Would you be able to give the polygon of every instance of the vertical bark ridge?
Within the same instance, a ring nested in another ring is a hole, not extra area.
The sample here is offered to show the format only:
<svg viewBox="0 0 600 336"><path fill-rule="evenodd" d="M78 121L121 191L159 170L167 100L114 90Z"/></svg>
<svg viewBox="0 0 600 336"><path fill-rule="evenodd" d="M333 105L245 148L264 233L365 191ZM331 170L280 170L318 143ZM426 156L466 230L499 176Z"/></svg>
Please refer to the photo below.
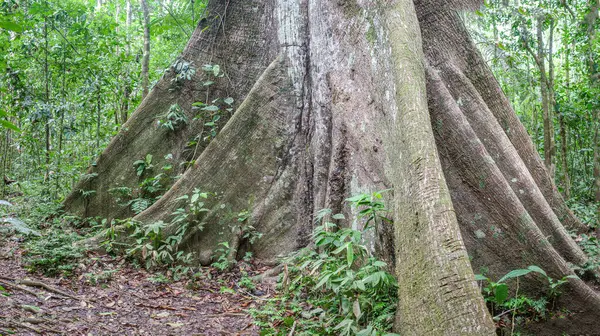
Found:
<svg viewBox="0 0 600 336"><path fill-rule="evenodd" d="M428 64L428 101L437 144L441 154L444 170L465 242L475 268L496 279L513 269L536 265L546 270L554 279L573 274L570 263L582 264L586 257L568 235L562 223L570 224L571 228L581 227L581 223L568 210L535 150L530 139L469 37L456 13L431 10L432 0L416 1L423 34L425 57ZM572 332L591 332L596 328L600 295L580 279L571 279L562 304L572 311L577 311L561 329L545 328L542 334L556 334L568 330ZM520 282L521 291L535 293L547 286L542 278L528 277Z"/></svg>
<svg viewBox="0 0 600 336"><path fill-rule="evenodd" d="M452 10L436 11L434 0L415 0L423 33L424 47L426 58L432 66L445 62L453 63L467 77L483 99L491 112L502 127L544 196L559 219L567 229L582 232L588 231L586 227L569 209L564 200L544 166L543 162L525 128L521 123L495 78L471 39L458 14Z"/></svg>
<svg viewBox="0 0 600 336"><path fill-rule="evenodd" d="M397 113L394 117L394 136L398 137L395 148L388 151L391 163L396 168L392 174L395 191L396 270L399 281L399 302L395 325L401 334L420 335L494 335L494 327L478 289L473 280L473 273L454 212L434 141L427 105L421 36L414 7L399 0L396 5L386 10L386 22L388 29L394 69Z"/></svg>
<svg viewBox="0 0 600 336"><path fill-rule="evenodd" d="M439 72L451 94L450 99L456 101L468 121L472 126L477 137L483 143L491 158L495 163L506 181L532 218L546 236L550 238L550 242L562 253L569 262L581 265L588 259L570 236L542 194L526 166L523 162L504 131L489 109L476 89L461 71L451 64L438 65Z"/></svg>

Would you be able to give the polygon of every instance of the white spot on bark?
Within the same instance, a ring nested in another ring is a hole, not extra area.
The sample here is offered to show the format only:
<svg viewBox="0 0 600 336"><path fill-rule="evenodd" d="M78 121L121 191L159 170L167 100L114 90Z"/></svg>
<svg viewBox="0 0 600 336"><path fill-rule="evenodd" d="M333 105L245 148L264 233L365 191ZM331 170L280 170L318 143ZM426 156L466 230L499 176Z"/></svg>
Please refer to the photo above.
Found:
<svg viewBox="0 0 600 336"><path fill-rule="evenodd" d="M475 236L480 239L482 239L486 237L486 235L482 230L479 230L475 231Z"/></svg>

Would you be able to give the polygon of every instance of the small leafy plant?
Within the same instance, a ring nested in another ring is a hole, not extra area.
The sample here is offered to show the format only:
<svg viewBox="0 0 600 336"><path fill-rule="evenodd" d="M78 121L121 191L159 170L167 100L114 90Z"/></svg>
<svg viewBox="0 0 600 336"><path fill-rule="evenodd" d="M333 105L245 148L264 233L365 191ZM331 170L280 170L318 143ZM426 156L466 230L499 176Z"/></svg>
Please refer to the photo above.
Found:
<svg viewBox="0 0 600 336"><path fill-rule="evenodd" d="M61 275L69 276L73 273L77 266L79 261L84 255L85 249L79 246L74 243L84 238L74 232L66 232L59 230L54 230L46 236L27 241L26 245L25 260L27 269L32 272L38 271L50 276Z"/></svg>
<svg viewBox="0 0 600 336"><path fill-rule="evenodd" d="M220 271L226 270L230 268L231 264L230 260L228 258L231 250L230 246L228 242L222 242L218 244L218 247L214 251L214 253L217 258L217 260L210 265L214 267Z"/></svg>
<svg viewBox="0 0 600 336"><path fill-rule="evenodd" d="M368 229L371 225L376 225L378 220L381 222L390 223L394 222L385 215L388 211L383 201L383 193L390 190L389 189L381 191L377 191L370 194L364 193L345 199L354 207L359 209L358 218L362 218L366 219L363 229L364 230Z"/></svg>
<svg viewBox="0 0 600 336"><path fill-rule="evenodd" d="M330 335L395 335L390 333L397 304L397 284L394 276L388 272L386 263L373 257L363 241L363 232L374 228L375 221L379 220L387 210L381 199L381 193L357 195L347 200L350 204L362 208L359 215L367 221L362 231L339 227L325 219L329 217L340 221L346 218L341 214L334 214L328 209L320 211L317 216L317 222L322 224L315 228L312 236L313 247L303 249L284 260L284 272L279 281L280 288L287 294L283 297L271 301L260 309L250 311L262 328L261 335L285 335L296 324L296 332L307 334Z"/></svg>
<svg viewBox="0 0 600 336"><path fill-rule="evenodd" d="M512 270L497 281L494 281L480 274L475 275L477 281L481 281L482 293L490 311L499 328L510 327L513 331L515 326L527 321L534 321L547 318L548 314L552 312L554 308L554 302L561 294L560 287L568 282L568 278L578 278L573 275L567 275L560 279L555 279L547 275L545 271L538 266L532 265L525 269L520 269ZM548 290L546 296L536 299L528 297L519 293L519 279L524 276L533 273L543 276L548 283ZM512 279L516 279L516 292L512 298L509 294L509 288L506 282ZM552 303L551 308L548 308L548 303Z"/></svg>
<svg viewBox="0 0 600 336"><path fill-rule="evenodd" d="M169 110L165 116L164 116L157 122L160 127L165 128L171 131L174 131L189 123L186 115L184 110L178 104L174 104L170 106Z"/></svg>
<svg viewBox="0 0 600 336"><path fill-rule="evenodd" d="M147 269L154 270L161 268L168 268L167 275L177 281L191 272L190 265L193 259L193 254L180 251L179 247L188 231L192 226L199 228L200 223L199 216L203 213L209 211L204 206L209 194L196 189L191 195L184 195L178 200L187 200L186 205L173 211L170 223L159 221L146 225L131 219L112 221L108 224L105 219L101 224L106 227L103 232L105 239L101 244L108 252L123 250L128 257L142 261ZM123 235L127 232L132 232L126 240L134 242L121 242ZM169 227L176 227L175 232L167 235L165 231Z"/></svg>
<svg viewBox="0 0 600 336"><path fill-rule="evenodd" d="M153 168L152 161L153 157L151 154L147 154L143 159L135 161L133 164L136 169L136 172L137 176L141 177L145 172Z"/></svg>

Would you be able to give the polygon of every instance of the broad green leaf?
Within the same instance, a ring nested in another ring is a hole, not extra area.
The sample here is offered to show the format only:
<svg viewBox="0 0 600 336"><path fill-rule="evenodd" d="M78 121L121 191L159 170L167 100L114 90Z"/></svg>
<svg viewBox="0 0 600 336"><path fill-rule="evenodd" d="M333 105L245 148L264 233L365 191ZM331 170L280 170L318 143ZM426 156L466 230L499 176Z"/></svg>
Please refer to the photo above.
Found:
<svg viewBox="0 0 600 336"><path fill-rule="evenodd" d="M480 274L475 274L475 280L478 281L487 281L490 280L486 277Z"/></svg>
<svg viewBox="0 0 600 336"><path fill-rule="evenodd" d="M356 281L354 282L356 286L356 287L362 291L366 291L365 283L362 281Z"/></svg>
<svg viewBox="0 0 600 336"><path fill-rule="evenodd" d="M541 274L547 277L547 275L545 271L539 267L534 265L530 266L529 265L528 269L534 272L536 272Z"/></svg>
<svg viewBox="0 0 600 336"><path fill-rule="evenodd" d="M215 105L208 105L210 106L206 106L202 108L202 110L206 111L215 112L213 111L218 111L219 109L219 107Z"/></svg>
<svg viewBox="0 0 600 336"><path fill-rule="evenodd" d="M1 127L6 128L12 130L16 132L21 132L21 130L15 125L10 122L6 121L7 120L0 119L0 126L3 126Z"/></svg>
<svg viewBox="0 0 600 336"><path fill-rule="evenodd" d="M22 32L23 30L23 28L19 25L13 22L9 21L5 21L1 19L0 20L0 28L15 32Z"/></svg>
<svg viewBox="0 0 600 336"><path fill-rule="evenodd" d="M531 272L532 272L532 270L526 269L517 269L508 273L497 282L500 283L501 283L507 280L518 277L523 276Z"/></svg>
<svg viewBox="0 0 600 336"><path fill-rule="evenodd" d="M366 194L360 194L346 199L347 202L358 202L364 199L370 197Z"/></svg>
<svg viewBox="0 0 600 336"><path fill-rule="evenodd" d="M502 304L507 299L508 295L508 286L505 284L499 284L495 289L495 302L498 304Z"/></svg>
<svg viewBox="0 0 600 336"><path fill-rule="evenodd" d="M347 262L350 267L353 264L354 260L354 250L352 245L350 244L348 244L347 249Z"/></svg>
<svg viewBox="0 0 600 336"><path fill-rule="evenodd" d="M337 254L341 252L345 249L347 248L350 243L348 242L346 242L346 243L342 245L331 253L336 254Z"/></svg>
<svg viewBox="0 0 600 336"><path fill-rule="evenodd" d="M324 275L317 285L314 287L317 289L323 286L329 279L332 275L332 273L327 273L329 274Z"/></svg>

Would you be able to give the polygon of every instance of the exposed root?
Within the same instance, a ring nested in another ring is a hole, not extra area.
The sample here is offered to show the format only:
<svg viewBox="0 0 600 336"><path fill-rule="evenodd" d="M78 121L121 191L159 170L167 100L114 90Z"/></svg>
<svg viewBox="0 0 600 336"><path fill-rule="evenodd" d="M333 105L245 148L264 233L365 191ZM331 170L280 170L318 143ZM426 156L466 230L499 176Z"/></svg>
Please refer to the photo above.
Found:
<svg viewBox="0 0 600 336"><path fill-rule="evenodd" d="M32 295L33 296L37 299L38 299L39 294L36 293L25 287L0 279L0 284L1 284L7 287L15 289L20 290L27 293Z"/></svg>
<svg viewBox="0 0 600 336"><path fill-rule="evenodd" d="M58 289L56 289L42 282L38 281L26 280L19 280L19 282L25 285L33 287L38 287L62 296L76 300L82 300L82 299L65 292Z"/></svg>
<svg viewBox="0 0 600 336"><path fill-rule="evenodd" d="M7 286L16 288L20 290L24 291L37 297L39 295L34 292L24 287L19 285L20 284L26 285L26 286L42 288L49 292L51 292L69 298L76 300L82 300L82 299L70 294L60 290L52 287L40 281L37 281L25 279L22 280L18 279L14 279L4 276L0 276L0 283L6 284ZM15 284L10 283L6 281L11 281L15 283Z"/></svg>

